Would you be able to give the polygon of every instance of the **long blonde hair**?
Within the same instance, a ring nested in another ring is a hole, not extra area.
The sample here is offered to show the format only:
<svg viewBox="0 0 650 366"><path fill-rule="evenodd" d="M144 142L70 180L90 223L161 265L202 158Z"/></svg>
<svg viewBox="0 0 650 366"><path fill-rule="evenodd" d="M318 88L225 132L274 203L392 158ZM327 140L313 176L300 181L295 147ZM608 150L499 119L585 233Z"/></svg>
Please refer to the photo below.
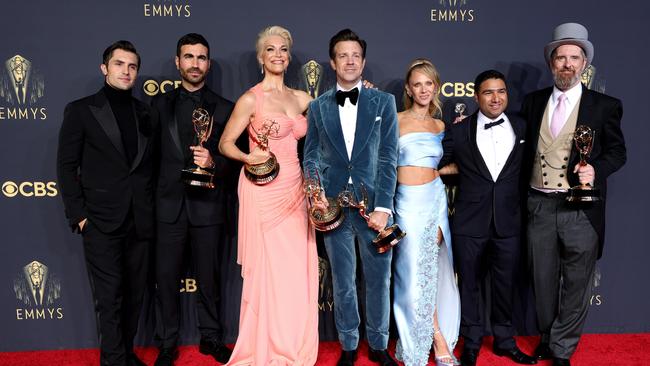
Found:
<svg viewBox="0 0 650 366"><path fill-rule="evenodd" d="M407 110L411 108L413 104L413 98L408 95L407 88L411 76L414 71L421 72L432 80L434 84L434 93L428 109L429 113L432 117L438 117L442 115L442 104L440 100L440 94L441 84L439 74L436 68L429 60L423 58L419 58L412 61L409 66L405 78L405 85L403 93L403 97L404 109Z"/></svg>

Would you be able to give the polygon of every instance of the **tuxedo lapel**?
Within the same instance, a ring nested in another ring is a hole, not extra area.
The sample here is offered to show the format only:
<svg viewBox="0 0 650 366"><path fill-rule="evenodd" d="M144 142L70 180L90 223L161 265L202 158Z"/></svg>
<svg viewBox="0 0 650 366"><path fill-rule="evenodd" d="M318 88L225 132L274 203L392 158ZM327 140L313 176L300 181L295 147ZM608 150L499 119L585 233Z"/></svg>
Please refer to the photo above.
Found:
<svg viewBox="0 0 650 366"><path fill-rule="evenodd" d="M175 111L176 106L176 102L179 94L179 90L178 88L172 91L168 97L168 100L165 104L169 106L168 115L169 120L168 127L170 135L177 149L177 151L181 160L184 159L183 151L182 146L180 141L180 137L178 129L178 123Z"/></svg>
<svg viewBox="0 0 650 366"><path fill-rule="evenodd" d="M357 117L356 122L354 142L351 157L352 160L363 151L371 135L371 131L375 123L381 123L381 121L376 121L378 104L375 97L370 96L371 90L365 89L360 92L357 108Z"/></svg>
<svg viewBox="0 0 650 366"><path fill-rule="evenodd" d="M102 90L96 94L98 103L95 105L89 105L89 109L115 148L124 159L126 162L126 155L122 140L120 131L116 120L107 98Z"/></svg>
<svg viewBox="0 0 650 366"><path fill-rule="evenodd" d="M511 165L514 158L517 154L518 150L522 148L523 144L521 142L524 138L524 127L520 118L508 116L515 138L514 144L504 165L497 179L501 177L504 172L508 171Z"/></svg>
<svg viewBox="0 0 650 366"><path fill-rule="evenodd" d="M482 156L478 147L476 139L477 131L477 122L478 114L476 113L470 117L469 126L469 134L468 139L470 142L470 150L478 171L485 177L492 180L492 177L486 164Z"/></svg>
<svg viewBox="0 0 650 366"><path fill-rule="evenodd" d="M532 137L528 143L530 144L532 151L537 151L541 125L543 123L544 115L549 99L552 93L553 88L549 88L542 93L541 93L537 100L535 100L532 106L533 110L531 112L532 120L528 120L530 131L531 132L527 134Z"/></svg>
<svg viewBox="0 0 650 366"><path fill-rule="evenodd" d="M345 161L349 161L342 130L338 106L335 97L335 91L331 89L329 95L323 95L322 99L319 102L321 113L321 118L323 125L325 131L333 145Z"/></svg>
<svg viewBox="0 0 650 366"><path fill-rule="evenodd" d="M130 171L132 172L141 162L147 146L151 131L150 121L150 117L147 112L143 107L136 104L135 100L132 101L133 109L136 121L136 127L138 139L138 148L137 153L132 163Z"/></svg>
<svg viewBox="0 0 650 366"><path fill-rule="evenodd" d="M597 130L594 117L592 112L594 103L593 92L582 85L582 94L580 99L577 119L576 124L576 128L581 125L584 125L588 127L593 131ZM572 167L579 162L579 153L574 143L573 142L569 158L570 167ZM594 142L598 140L595 138Z"/></svg>

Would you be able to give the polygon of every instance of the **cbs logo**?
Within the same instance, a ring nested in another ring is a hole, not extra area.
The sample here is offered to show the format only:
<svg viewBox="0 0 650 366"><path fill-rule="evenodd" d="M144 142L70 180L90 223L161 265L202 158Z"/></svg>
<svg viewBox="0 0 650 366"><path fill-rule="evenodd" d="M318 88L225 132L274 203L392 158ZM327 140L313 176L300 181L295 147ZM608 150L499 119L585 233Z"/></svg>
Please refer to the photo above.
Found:
<svg viewBox="0 0 650 366"><path fill-rule="evenodd" d="M7 181L2 184L2 191L5 196L11 198L20 195L24 197L53 197L57 195L58 191L56 187L56 182L28 182L16 183L12 181Z"/></svg>
<svg viewBox="0 0 650 366"><path fill-rule="evenodd" d="M465 83L455 82L444 82L441 88L441 92L443 96L448 97L474 97L474 83L472 82Z"/></svg>
<svg viewBox="0 0 650 366"><path fill-rule="evenodd" d="M150 79L145 81L143 85L143 91L149 96L154 96L160 93L165 93L179 87L181 84L181 80L164 80L159 83L156 80Z"/></svg>

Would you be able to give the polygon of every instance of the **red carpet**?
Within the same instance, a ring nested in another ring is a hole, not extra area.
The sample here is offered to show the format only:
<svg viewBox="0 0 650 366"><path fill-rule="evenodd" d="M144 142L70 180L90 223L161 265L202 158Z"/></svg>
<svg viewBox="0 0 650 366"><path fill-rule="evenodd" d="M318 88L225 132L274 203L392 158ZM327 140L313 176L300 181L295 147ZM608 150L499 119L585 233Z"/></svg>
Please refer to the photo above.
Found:
<svg viewBox="0 0 650 366"><path fill-rule="evenodd" d="M650 351L650 332L641 334L592 334L583 336L577 351L572 360L572 365L583 366L599 366L622 365L641 366L650 365L648 358ZM99 351L95 349L75 350L36 351L26 352L8 352L0 353L0 366L38 366L42 365L73 366L97 366L99 361ZM176 366L197 366L218 365L213 359L199 353L196 346L182 346ZM500 366L517 365L508 359L491 354L492 340L487 338L479 356L478 366ZM339 355L339 347L337 342L327 342L320 345L317 366L334 365ZM141 359L149 365L153 365L157 352L156 348L148 347L135 350ZM518 344L522 350L528 353L532 352L537 343L537 337L517 337ZM376 365L367 359L367 348L364 343L360 349L360 356L356 365L361 366ZM537 363L541 366L551 366L551 361ZM394 349L393 343L389 349ZM433 361L428 364L433 366Z"/></svg>

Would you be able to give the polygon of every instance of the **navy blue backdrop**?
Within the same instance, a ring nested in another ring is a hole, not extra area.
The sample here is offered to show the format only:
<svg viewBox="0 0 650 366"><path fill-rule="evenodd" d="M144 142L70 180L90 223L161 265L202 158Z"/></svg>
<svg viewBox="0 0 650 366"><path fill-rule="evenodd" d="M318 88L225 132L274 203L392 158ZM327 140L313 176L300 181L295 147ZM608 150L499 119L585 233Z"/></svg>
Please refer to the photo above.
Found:
<svg viewBox="0 0 650 366"><path fill-rule="evenodd" d="M261 79L254 52L255 35L265 26L279 24L291 30L294 37L293 60L287 75L289 85L301 88L300 67L311 59L323 65L325 70L320 91L332 86L333 77L328 65L327 42L333 33L350 26L369 42L365 78L400 98L406 65L415 57L431 58L442 77L446 121L452 119L455 102L466 102L469 112L474 110L472 81L478 72L493 67L505 73L509 79L510 109L517 110L525 93L551 84L550 74L543 60L543 47L550 39L554 26L572 20L584 24L595 47L595 88L624 100L623 126L628 149L628 164L610 179L605 255L599 263L586 332L646 332L650 329L648 284L650 273L647 232L649 195L644 186L650 175L645 160L650 155L647 88L650 33L647 23L650 5L640 0L622 1L409 0L303 2L299 0L263 1L166 0L58 1L23 0L4 3L0 16L0 151L2 158L0 165L0 233L0 351L95 347L97 343L95 320L80 239L67 228L55 175L57 135L65 103L95 92L104 82L99 70L102 50L116 39L128 39L137 46L143 61L134 94L146 100L173 87L179 78L173 62L177 38L190 31L204 34L211 43L212 69L208 81L210 87L232 101ZM222 244L221 270L228 341L236 337L241 283L234 238L226 237ZM334 339L330 293L325 282L321 296L321 338ZM151 344L155 336L155 301L149 296L138 343ZM532 309L525 306L530 294L524 289L516 320L520 333L535 333ZM183 341L196 342L194 313L185 306ZM39 268L44 285L42 293L34 293L29 285L29 268ZM190 275L179 286L185 305L191 300L196 284ZM10 70L22 66L26 78L21 81Z"/></svg>

